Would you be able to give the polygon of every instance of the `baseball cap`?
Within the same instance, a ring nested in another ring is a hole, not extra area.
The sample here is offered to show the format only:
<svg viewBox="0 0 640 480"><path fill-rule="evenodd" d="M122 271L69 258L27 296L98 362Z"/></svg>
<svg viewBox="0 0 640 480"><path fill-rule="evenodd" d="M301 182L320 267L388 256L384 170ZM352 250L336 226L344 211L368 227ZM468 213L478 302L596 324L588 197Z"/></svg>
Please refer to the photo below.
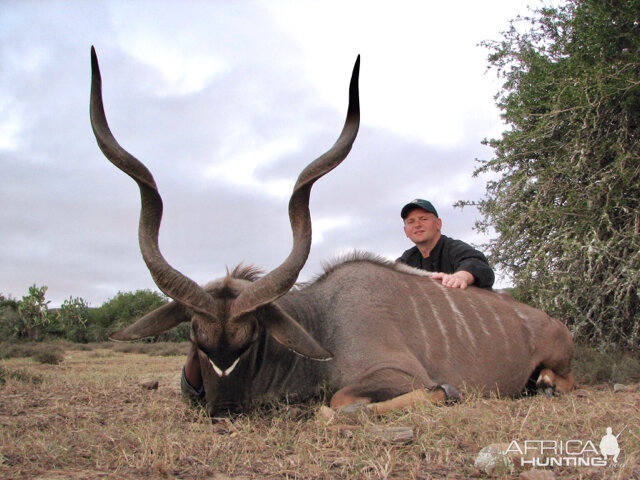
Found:
<svg viewBox="0 0 640 480"><path fill-rule="evenodd" d="M403 221L413 209L419 208L431 213L438 217L438 214L435 208L430 201L422 199L414 199L403 207L401 211L401 216Z"/></svg>

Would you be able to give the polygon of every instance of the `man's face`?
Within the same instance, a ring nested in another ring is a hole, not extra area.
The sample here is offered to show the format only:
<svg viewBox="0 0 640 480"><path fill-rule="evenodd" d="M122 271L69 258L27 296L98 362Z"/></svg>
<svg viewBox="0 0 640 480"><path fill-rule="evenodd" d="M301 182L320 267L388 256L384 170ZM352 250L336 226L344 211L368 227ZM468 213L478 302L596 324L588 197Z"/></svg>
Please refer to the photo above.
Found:
<svg viewBox="0 0 640 480"><path fill-rule="evenodd" d="M404 221L404 230L407 237L417 245L424 244L435 243L439 237L442 223L440 218L431 213L419 208L416 208L410 212Z"/></svg>

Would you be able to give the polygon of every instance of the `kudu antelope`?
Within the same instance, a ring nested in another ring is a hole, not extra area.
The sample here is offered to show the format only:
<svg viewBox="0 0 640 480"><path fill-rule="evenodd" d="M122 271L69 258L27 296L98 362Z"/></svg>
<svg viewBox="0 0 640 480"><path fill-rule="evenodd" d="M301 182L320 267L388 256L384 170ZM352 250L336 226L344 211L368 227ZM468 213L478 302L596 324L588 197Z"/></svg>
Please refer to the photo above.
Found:
<svg viewBox="0 0 640 480"><path fill-rule="evenodd" d="M158 235L163 205L152 175L144 165L118 145L109 129L103 107L98 61L92 48L92 79L90 114L94 134L105 157L137 182L141 195L139 240L142 256L158 288L174 300L111 336L114 340L127 341L158 335L186 321L191 323L192 352L199 359L208 412L215 414L230 410L246 410L253 405L283 398L305 400L327 390L333 393L330 403L334 408L362 402L377 413L416 401L440 401L457 397L457 388L463 385L483 391L518 396L530 379L542 388L569 391L574 386L570 365L574 345L567 327L541 311L484 289L452 290L418 270L364 254L355 254L332 265L314 282L293 288L311 247L310 191L313 183L338 165L348 154L359 129L358 59L354 66L349 89L349 104L345 125L336 143L301 172L290 199L289 214L293 237L292 251L280 266L261 277L252 268L238 267L226 276L202 287L169 265L159 250Z"/></svg>

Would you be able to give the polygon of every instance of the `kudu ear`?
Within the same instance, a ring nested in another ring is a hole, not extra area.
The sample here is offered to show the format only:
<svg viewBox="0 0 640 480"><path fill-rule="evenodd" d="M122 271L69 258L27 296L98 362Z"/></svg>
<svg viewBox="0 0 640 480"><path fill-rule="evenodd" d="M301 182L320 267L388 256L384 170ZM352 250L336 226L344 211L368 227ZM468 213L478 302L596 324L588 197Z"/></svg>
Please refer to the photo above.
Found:
<svg viewBox="0 0 640 480"><path fill-rule="evenodd" d="M175 327L183 322L189 321L190 317L183 306L175 302L171 302L158 308L145 315L129 326L119 331L112 333L109 338L115 341L132 341L159 335Z"/></svg>
<svg viewBox="0 0 640 480"><path fill-rule="evenodd" d="M320 345L300 324L273 302L260 308L260 318L267 332L279 343L285 347L302 356L317 360L325 361L333 358L333 354Z"/></svg>

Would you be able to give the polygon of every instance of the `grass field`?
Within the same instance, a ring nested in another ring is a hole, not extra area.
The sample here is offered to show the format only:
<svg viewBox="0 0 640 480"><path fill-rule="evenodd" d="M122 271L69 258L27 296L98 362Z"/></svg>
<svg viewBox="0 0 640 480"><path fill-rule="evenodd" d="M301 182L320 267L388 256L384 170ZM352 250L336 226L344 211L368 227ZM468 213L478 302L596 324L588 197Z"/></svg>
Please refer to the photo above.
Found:
<svg viewBox="0 0 640 480"><path fill-rule="evenodd" d="M81 479L90 478L129 479L137 478L290 479L317 479L388 478L417 479L518 478L526 472L517 461L513 472L508 465L497 468L491 476L473 464L480 450L489 444L517 442L522 448L525 440L578 441L571 444L574 449L592 442L597 448L607 426L616 434L625 427L618 439L621 452L617 464L606 466L554 466L546 469L546 478L619 479L640 478L640 393L637 385L628 385L625 391L614 392L611 384L591 385L565 396L553 398L535 397L516 399L481 398L471 392L460 404L445 406L424 405L378 418L361 414L353 418L338 416L328 420L319 416L320 405L283 405L230 420L212 420L196 409L188 407L180 400L179 377L186 354L164 356L123 352L99 345L87 350L67 350L60 364L42 364L31 358L20 357L0 359L0 478ZM158 390L148 390L139 385L146 380L159 380ZM394 438L387 435L399 430L410 435Z"/></svg>

